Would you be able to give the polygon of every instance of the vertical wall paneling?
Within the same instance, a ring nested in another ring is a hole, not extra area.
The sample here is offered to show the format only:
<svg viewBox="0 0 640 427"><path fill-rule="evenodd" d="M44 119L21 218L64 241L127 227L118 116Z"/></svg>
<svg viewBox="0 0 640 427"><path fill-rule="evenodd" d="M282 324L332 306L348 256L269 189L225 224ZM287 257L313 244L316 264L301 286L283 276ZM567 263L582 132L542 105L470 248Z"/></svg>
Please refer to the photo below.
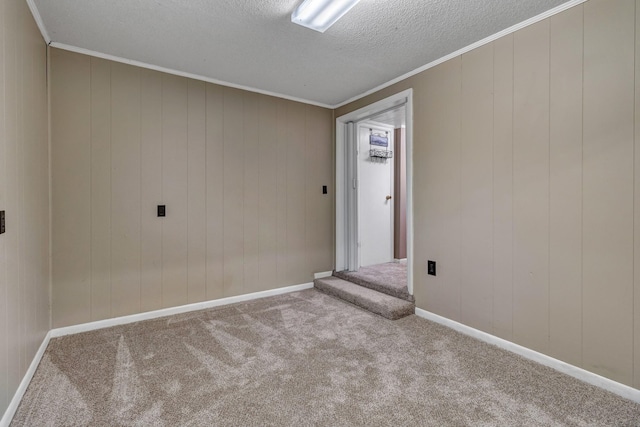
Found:
<svg viewBox="0 0 640 427"><path fill-rule="evenodd" d="M321 214L321 207L316 203L322 199L318 196L322 194L321 185L318 178L320 165L315 159L316 153L315 141L316 135L315 123L317 118L313 107L307 106L305 109L305 120L306 124L305 133L305 187L313 191L305 191L305 216L307 220L305 224L305 242L307 259L305 260L311 271L316 271L315 266L319 260L315 250L315 244L320 235L321 230L314 226L315 222L314 217Z"/></svg>
<svg viewBox="0 0 640 427"><path fill-rule="evenodd" d="M38 82L34 86L37 92L38 104L32 111L37 115L31 118L38 126L37 143L41 145L39 150L38 177L40 189L41 205L38 209L40 217L39 227L40 231L38 248L39 254L33 256L39 261L40 269L40 275L37 280L39 291L37 298L39 305L37 312L37 319L38 331L33 331L43 337L49 328L51 319L50 290L51 281L50 272L51 263L50 240L50 204L49 129L49 115L48 72L47 65L48 59L47 48L36 25L32 20L30 30L33 41L32 48L36 50L33 54L37 56L35 68L35 76Z"/></svg>
<svg viewBox="0 0 640 427"><path fill-rule="evenodd" d="M7 263L7 252L9 249L5 239L0 236L0 414L8 406L10 391L8 385L9 365L8 361L9 341L9 332L7 312L8 297L7 292L8 286ZM11 62L6 60L4 55L0 52L0 210L7 210L6 186L7 176L7 147L5 119L6 102L5 99L5 78L6 72L5 67ZM0 28L0 46L3 47L5 42L5 2L0 2L0 23L2 23L2 28Z"/></svg>
<svg viewBox="0 0 640 427"><path fill-rule="evenodd" d="M29 156L25 161L30 166L27 187L24 192L29 209L34 215L34 225L27 224L30 248L29 259L34 268L26 267L30 274L30 284L33 290L31 298L24 303L32 305L33 328L26 331L30 339L31 347L26 356L27 367L41 344L43 338L49 327L49 287L50 283L49 270L49 210L48 123L46 47L28 8L24 8L28 42L24 50L30 58L30 73L26 74L25 86L29 88L30 94L24 109L28 112L24 124L31 131ZM33 192L27 188L34 186ZM34 194L38 201L31 198Z"/></svg>
<svg viewBox="0 0 640 427"><path fill-rule="evenodd" d="M259 188L259 209L260 213L259 236L259 248L260 258L259 263L260 291L274 287L278 280L278 170L278 152L277 148L279 143L278 126L278 109L274 107L269 97L260 97L259 108L259 180L257 184Z"/></svg>
<svg viewBox="0 0 640 427"><path fill-rule="evenodd" d="M111 240L111 312L113 316L120 316L139 312L141 300L140 289L141 278L140 269L141 190L140 169L141 160L140 153L140 68L113 63L111 67L112 82L111 91L111 224L112 231Z"/></svg>
<svg viewBox="0 0 640 427"><path fill-rule="evenodd" d="M493 173L493 46L488 44L463 55L461 59L462 100L461 105L461 136L460 140L461 202L461 320L472 327L488 332L493 331L493 193L492 183Z"/></svg>
<svg viewBox="0 0 640 427"><path fill-rule="evenodd" d="M513 331L513 172L513 35L509 35L494 41L494 94L493 117L494 123L493 160L493 333L501 338L511 340Z"/></svg>
<svg viewBox="0 0 640 427"><path fill-rule="evenodd" d="M206 248L207 276L206 299L210 300L222 297L224 294L223 290L224 266L223 262L224 256L224 213L223 209L224 203L223 185L224 181L224 148L223 123L224 113L223 92L220 86L206 84L206 195L207 235Z"/></svg>
<svg viewBox="0 0 640 427"><path fill-rule="evenodd" d="M91 58L91 148L91 277L91 320L101 320L111 317L111 197L104 197L111 194L111 62L97 58Z"/></svg>
<svg viewBox="0 0 640 427"><path fill-rule="evenodd" d="M59 231L63 225L65 233L55 233L55 245L66 258L54 259L54 283L56 327L92 320L309 282L314 272L331 270L333 262L333 209L330 195L321 195L321 184L329 185L333 178L332 115L330 110L169 75L54 49L52 110L56 114L52 144L54 148L54 177L59 195L53 205L54 222ZM161 203L167 206L166 217L158 219L155 207ZM80 185L81 191L66 190Z"/></svg>
<svg viewBox="0 0 640 427"><path fill-rule="evenodd" d="M163 307L170 307L187 303L187 287L188 275L187 271L188 235L188 192L185 185L188 179L188 126L187 111L188 107L187 84L187 79L164 74L162 78L162 142L163 162L162 166L163 176L162 186L163 190L163 202L166 206L166 215L163 219L162 250L163 259L162 270L162 277Z"/></svg>
<svg viewBox="0 0 640 427"><path fill-rule="evenodd" d="M590 0L492 42L493 54L493 207L492 333L614 380L640 388L640 226L640 149L637 142L640 119L640 66L640 0ZM470 224L483 221L480 199L489 190L481 175L472 181L488 160L473 151L484 138L481 117L489 115L478 107L483 98L466 96L477 83L479 88L487 67L481 60L485 46L439 65L334 111L337 117L411 87L414 101L414 282L417 307L478 327L476 314L489 315L483 307L464 302L469 290L489 289L485 270L473 263L487 255L478 244L478 232ZM438 261L438 277L426 275L426 260ZM478 271L474 285L468 280L470 270ZM456 121L461 124L460 133L456 132ZM456 72L462 61L462 74Z"/></svg>
<svg viewBox="0 0 640 427"><path fill-rule="evenodd" d="M549 264L549 21L545 20L525 28L514 34L514 153L513 157L514 183L514 301L513 312L514 326L513 337L515 342L541 352L547 352L549 329Z"/></svg>
<svg viewBox="0 0 640 427"><path fill-rule="evenodd" d="M413 109L414 113L413 133L414 137L413 154L413 180L415 184L425 181L432 176L431 157L432 147L435 143L434 138L425 138L418 144L418 135L431 135L430 130L432 123L426 120L416 120L420 117L427 117L427 111L435 107L428 97L414 97L418 93L426 93L430 87L429 78L422 79L422 87L413 87L414 95ZM431 297L431 288L435 283L435 278L428 276L426 263L427 259L433 259L436 255L434 248L431 244L435 236L434 229L423 228L420 233L415 227L416 224L414 220L414 234L413 238L414 254L413 276L414 284L414 295L417 306L418 301L427 302ZM413 211L414 219L421 218L431 223L437 219L435 213L431 208L431 204L434 197L432 189L425 186L422 191L418 192L414 184L413 195ZM339 116L340 112L335 111L335 117ZM421 163L426 167L415 167ZM427 309L425 304L420 307Z"/></svg>
<svg viewBox="0 0 640 427"><path fill-rule="evenodd" d="M18 315L14 328L18 334L19 347L16 353L19 362L18 367L22 373L26 370L25 361L26 363L25 353L28 346L28 338L26 334L28 313L31 307L23 303L28 297L27 293L29 288L24 268L20 264L20 260L25 259L26 255L25 250L28 240L25 223L31 221L31 214L25 209L24 200L24 189L20 185L26 178L24 174L25 169L26 131L23 125L25 113L23 109L25 102L26 91L23 85L24 79L25 64L27 57L25 56L22 61L16 61L15 69L17 78L16 85L16 104L14 108L16 115L16 150L17 160L15 164L14 185L10 188L15 197L14 201L17 211L23 212L21 216L16 218L15 226L17 241L16 262L16 295L21 303L16 311ZM16 52L23 52L24 34L18 30L16 34ZM24 24L23 17L23 9L17 6L16 25Z"/></svg>
<svg viewBox="0 0 640 427"><path fill-rule="evenodd" d="M52 50L51 94L52 98L51 120L52 138L55 142L52 148L52 198L53 202L52 235L53 288L52 295L53 327L90 321L91 235L91 205L90 172L91 158L89 141L91 137L90 122L90 58L59 50Z"/></svg>
<svg viewBox="0 0 640 427"><path fill-rule="evenodd" d="M260 101L261 96L255 93L245 92L243 96L243 138L244 160L243 193L244 197L243 206L244 219L243 228L244 239L243 244L244 266L243 278L245 289L255 289L260 279L260 258L259 254L260 244L260 187L259 183L260 175Z"/></svg>
<svg viewBox="0 0 640 427"><path fill-rule="evenodd" d="M187 182L188 196L188 302L198 302L206 299L206 197L206 83L193 80L188 80L188 178Z"/></svg>
<svg viewBox="0 0 640 427"><path fill-rule="evenodd" d="M429 190L424 202L427 207L428 220L440 226L428 228L421 239L428 243L429 252L425 254L425 259L418 259L418 268L426 269L426 259L435 260L438 264L438 276L426 276L427 310L457 321L461 321L460 304L460 199L461 177L460 169L461 91L461 60L459 57L430 69L426 91L425 129L428 136L426 150L416 150L416 154L421 153L426 157L418 157L413 160L415 165L423 164L426 169L422 176L431 183ZM421 245L417 239L416 244Z"/></svg>
<svg viewBox="0 0 640 427"><path fill-rule="evenodd" d="M49 328L49 285L50 281L49 260L49 166L46 67L46 46L25 2L0 1L0 115L0 209L6 214L6 232L0 236L0 414L3 414ZM82 285L78 297L86 306L80 310L71 309L69 317L80 318L79 314L88 313L90 269L89 257L80 257L77 271L70 271L71 259L80 253L73 251L62 260L60 272L65 279L78 278ZM78 153L87 162L78 168L72 168L63 179L68 179L75 174L81 175L88 170L88 151ZM81 248L88 252L89 248L81 222L78 233L71 233L70 238L87 245ZM56 130L73 137L88 128L73 129L65 128ZM80 184L80 194L72 195L75 201L86 202L82 199L84 187ZM69 228L73 221L58 218L60 226ZM77 85L87 83L89 79L82 79ZM81 209L80 218L89 211Z"/></svg>
<svg viewBox="0 0 640 427"><path fill-rule="evenodd" d="M21 298L19 274L19 260L20 240L18 232L20 222L18 200L18 165L20 161L18 138L18 99L20 95L17 90L18 82L17 62L15 61L17 49L17 4L8 1L4 25L6 29L4 53L5 57L9 62L6 67L5 80L10 83L5 85L5 118L6 155L11 161L6 162L6 204L14 208L6 210L6 224L13 224L3 237L9 248L6 255L7 267L7 300L14 303L7 304L7 324L12 326L7 328L8 342L8 365L14 368L9 370L8 381L9 389L15 390L19 384L21 368L20 352L23 347L23 336L19 328L15 326L20 324L20 318L24 307Z"/></svg>
<svg viewBox="0 0 640 427"><path fill-rule="evenodd" d="M296 283L303 283L311 281L312 277L307 270L305 251L305 202L306 150L305 132L306 120L306 107L290 101L287 104L287 122L288 126L286 138L287 144L287 185L286 189L287 195L287 253L292 279Z"/></svg>
<svg viewBox="0 0 640 427"><path fill-rule="evenodd" d="M141 154L140 175L141 195L140 216L141 220L140 249L141 272L140 283L141 298L140 307L143 312L162 308L162 229L163 219L157 217L157 205L163 204L162 188L162 74L154 71L142 69L140 73L140 145Z"/></svg>
<svg viewBox="0 0 640 427"><path fill-rule="evenodd" d="M289 153L287 145L287 130L288 120L287 109L288 101L280 100L275 100L277 112L277 120L276 124L277 136L277 143L276 147L277 157L277 216L278 220L277 227L277 274L278 282L284 282L290 275L290 260L288 256L287 243L288 220L287 215L288 196L287 185L289 177L287 168Z"/></svg>
<svg viewBox="0 0 640 427"><path fill-rule="evenodd" d="M307 265L307 269L313 273L324 271L322 266L333 265L332 251L328 252L325 248L333 246L332 224L321 219L333 214L331 201L335 198L331 184L333 181L332 168L328 167L331 163L331 147L322 142L332 138L330 128L325 125L331 119L326 110L318 107L306 106L306 113L306 191L306 220L305 225ZM322 194L322 185L327 185L328 194Z"/></svg>
<svg viewBox="0 0 640 427"><path fill-rule="evenodd" d="M583 363L585 368L613 379L629 384L632 373L632 348L633 232L633 161L634 61L635 2L631 0L608 1L604 0L592 0L584 5L584 60L583 227Z"/></svg>
<svg viewBox="0 0 640 427"><path fill-rule="evenodd" d="M550 18L550 189L549 222L550 232L549 272L550 355L577 366L581 366L582 342L582 168L582 110L583 10L581 5Z"/></svg>
<svg viewBox="0 0 640 427"><path fill-rule="evenodd" d="M244 129L243 110L244 106L242 92L231 88L224 88L223 136L224 140L224 175L223 179L224 205L224 296L233 296L243 293L244 285L244 180Z"/></svg>
<svg viewBox="0 0 640 427"><path fill-rule="evenodd" d="M634 133L635 137L634 146L634 152L635 156L634 163L634 272L634 306L633 310L634 314L633 338L634 346L633 355L634 353L634 374L632 386L640 390L640 83L640 0L636 0L635 33L636 37L635 42L635 120Z"/></svg>

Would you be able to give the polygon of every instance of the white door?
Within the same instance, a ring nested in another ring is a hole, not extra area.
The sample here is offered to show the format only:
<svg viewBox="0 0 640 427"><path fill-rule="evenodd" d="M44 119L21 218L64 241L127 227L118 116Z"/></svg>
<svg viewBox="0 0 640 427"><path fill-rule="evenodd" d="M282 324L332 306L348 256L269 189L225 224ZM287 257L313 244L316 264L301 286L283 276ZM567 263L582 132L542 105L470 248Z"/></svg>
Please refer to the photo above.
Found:
<svg viewBox="0 0 640 427"><path fill-rule="evenodd" d="M370 145L370 134L379 135L388 137L388 145L387 150L393 151L393 129L364 123L359 125L358 134L359 151L358 156L359 196L358 210L359 214L359 226L360 266L367 266L389 262L393 261L393 164L393 160L370 156L370 147L385 150L384 147Z"/></svg>

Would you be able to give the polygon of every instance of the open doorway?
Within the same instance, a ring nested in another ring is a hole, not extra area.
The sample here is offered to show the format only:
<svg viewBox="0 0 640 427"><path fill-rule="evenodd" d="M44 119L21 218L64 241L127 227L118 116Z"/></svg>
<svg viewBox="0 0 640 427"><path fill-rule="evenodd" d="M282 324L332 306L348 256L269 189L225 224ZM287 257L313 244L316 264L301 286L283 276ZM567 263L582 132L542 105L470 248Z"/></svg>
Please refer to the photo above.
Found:
<svg viewBox="0 0 640 427"><path fill-rule="evenodd" d="M412 259L412 166L411 162L412 144L412 90L410 89L338 118L336 122L336 189L337 195L336 210L336 271L347 274L380 275L396 272L393 263L403 263L398 268L404 270L403 291L413 296Z"/></svg>
<svg viewBox="0 0 640 427"><path fill-rule="evenodd" d="M359 227L358 233L359 261L357 266L350 266L354 269L392 262L394 258L394 242L395 238L394 217L399 213L395 211L394 186L395 182L394 169L396 159L395 155L394 127L385 123L372 120L357 123L357 147Z"/></svg>

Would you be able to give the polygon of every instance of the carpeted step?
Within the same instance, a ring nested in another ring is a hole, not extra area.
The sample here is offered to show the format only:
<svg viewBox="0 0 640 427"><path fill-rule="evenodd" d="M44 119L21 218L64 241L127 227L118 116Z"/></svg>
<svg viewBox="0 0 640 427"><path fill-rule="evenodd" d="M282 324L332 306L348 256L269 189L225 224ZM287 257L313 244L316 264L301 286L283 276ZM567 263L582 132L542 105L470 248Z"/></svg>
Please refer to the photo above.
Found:
<svg viewBox="0 0 640 427"><path fill-rule="evenodd" d="M391 320L396 320L415 313L415 304L353 283L333 276L314 280L315 288L328 294L332 295Z"/></svg>
<svg viewBox="0 0 640 427"><path fill-rule="evenodd" d="M408 294L407 283L407 268L406 264L394 263L386 263L370 266L362 267L357 271L334 271L332 275L340 278L374 290L383 293L411 302L415 301L413 295Z"/></svg>

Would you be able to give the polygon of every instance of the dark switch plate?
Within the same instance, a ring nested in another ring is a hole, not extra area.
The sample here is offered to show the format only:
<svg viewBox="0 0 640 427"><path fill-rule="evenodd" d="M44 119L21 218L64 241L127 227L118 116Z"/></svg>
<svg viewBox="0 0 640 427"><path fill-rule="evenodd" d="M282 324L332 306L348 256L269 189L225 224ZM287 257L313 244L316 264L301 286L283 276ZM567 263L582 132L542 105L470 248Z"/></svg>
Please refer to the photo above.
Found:
<svg viewBox="0 0 640 427"><path fill-rule="evenodd" d="M0 234L2 234L6 232L5 223L5 211L0 211Z"/></svg>
<svg viewBox="0 0 640 427"><path fill-rule="evenodd" d="M324 185L322 187L322 194L327 194L328 192L327 187L328 186Z"/></svg>
<svg viewBox="0 0 640 427"><path fill-rule="evenodd" d="M165 217L166 215L166 206L164 205L158 205L157 210L157 216L160 217Z"/></svg>
<svg viewBox="0 0 640 427"><path fill-rule="evenodd" d="M436 262L434 261L429 260L428 263L428 274L431 275L436 276Z"/></svg>

